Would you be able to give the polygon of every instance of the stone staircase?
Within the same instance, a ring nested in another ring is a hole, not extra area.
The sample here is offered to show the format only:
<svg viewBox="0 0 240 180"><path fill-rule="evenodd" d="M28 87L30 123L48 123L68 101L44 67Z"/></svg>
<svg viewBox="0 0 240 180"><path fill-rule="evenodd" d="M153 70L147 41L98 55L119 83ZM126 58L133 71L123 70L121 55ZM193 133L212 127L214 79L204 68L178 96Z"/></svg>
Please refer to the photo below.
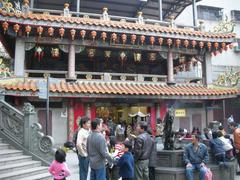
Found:
<svg viewBox="0 0 240 180"><path fill-rule="evenodd" d="M30 156L23 155L23 151L17 150L13 148L8 144L5 144L2 138L0 138L0 180L48 180L52 179L51 175L48 172L48 167L41 166L41 162L32 160L32 157Z"/></svg>

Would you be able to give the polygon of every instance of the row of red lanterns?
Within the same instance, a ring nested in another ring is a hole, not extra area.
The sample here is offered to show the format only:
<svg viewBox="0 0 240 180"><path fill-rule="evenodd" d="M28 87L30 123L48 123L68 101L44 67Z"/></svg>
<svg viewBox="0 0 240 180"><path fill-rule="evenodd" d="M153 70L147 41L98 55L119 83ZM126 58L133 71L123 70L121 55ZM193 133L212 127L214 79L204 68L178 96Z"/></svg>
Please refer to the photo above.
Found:
<svg viewBox="0 0 240 180"><path fill-rule="evenodd" d="M198 45L200 49L202 49L206 46L210 51L213 47L215 51L216 50L220 48L224 50L228 50L227 44L224 42L220 43L216 42L213 43L209 42L205 42L201 41L197 42L196 40L182 40L178 39L172 40L174 39L169 38L165 40L164 38L160 37L157 38L153 36L149 36L149 41L150 45L158 45L162 46L165 43L168 47L174 46L178 48L182 46L186 48L190 47L194 48ZM112 43L117 43L119 40L119 36L115 33L110 34L110 39ZM128 36L125 34L121 34L120 37L122 44L126 44L127 42ZM42 26L38 26L36 29L37 35L42 36L44 29ZM47 30L48 35L50 36L54 36L55 29L53 27L49 27ZM137 35L133 34L131 35L130 36L131 44L136 44L137 39ZM9 22L2 22L2 27L4 31L4 33L8 30L9 26ZM107 40L108 36L106 32L102 32L100 37L104 43ZM143 45L144 44L146 40L146 36L142 35L138 38L141 45ZM26 33L28 37L31 31L32 31L32 27L28 25L26 26L25 27L25 33ZM70 33L71 39L74 40L76 35L76 30L71 28ZM20 25L19 24L15 24L14 26L13 24L13 29L17 35L20 29ZM59 34L62 39L65 34L65 30L62 26L58 31ZM93 41L95 40L97 36L97 32L96 31L92 31L91 30L90 35ZM86 36L86 31L81 29L80 34L80 36L83 40Z"/></svg>

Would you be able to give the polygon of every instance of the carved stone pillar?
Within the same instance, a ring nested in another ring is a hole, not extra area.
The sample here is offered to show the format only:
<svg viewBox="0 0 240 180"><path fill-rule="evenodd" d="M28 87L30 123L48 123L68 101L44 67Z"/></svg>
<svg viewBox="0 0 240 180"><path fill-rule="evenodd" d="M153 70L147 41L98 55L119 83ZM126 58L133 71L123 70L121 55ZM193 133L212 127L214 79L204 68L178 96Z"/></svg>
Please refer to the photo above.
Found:
<svg viewBox="0 0 240 180"><path fill-rule="evenodd" d="M172 49L169 48L167 56L167 67L168 71L167 78L167 83L171 84L174 83L174 78L173 63L173 56Z"/></svg>
<svg viewBox="0 0 240 180"><path fill-rule="evenodd" d="M71 79L76 79L75 68L75 46L74 44L70 44L69 47L68 63L68 77L66 78Z"/></svg>
<svg viewBox="0 0 240 180"><path fill-rule="evenodd" d="M68 130L67 132L68 136L68 140L72 140L72 139L74 132L74 101L75 100L71 99L69 101L68 110L68 114L67 112L68 118L67 116L68 123L68 127L67 131Z"/></svg>
<svg viewBox="0 0 240 180"><path fill-rule="evenodd" d="M15 47L15 51L14 68L14 74L15 76L19 76L24 77L25 73L25 68L24 70L25 64L25 44L24 40L23 40L19 38L17 38L16 41Z"/></svg>
<svg viewBox="0 0 240 180"><path fill-rule="evenodd" d="M212 84L212 68L211 57L211 53L206 53L204 58L203 67L203 74L204 84L208 85Z"/></svg>
<svg viewBox="0 0 240 180"><path fill-rule="evenodd" d="M150 114L152 114L150 116L151 120L150 125L151 123L152 134L155 135L156 133L156 109L155 104L151 106Z"/></svg>
<svg viewBox="0 0 240 180"><path fill-rule="evenodd" d="M29 150L31 146L31 137L30 133L32 125L35 123L37 123L37 118L35 118L36 113L35 110L34 106L29 103L24 103L23 111L24 113L24 137L23 141L24 143L24 147Z"/></svg>

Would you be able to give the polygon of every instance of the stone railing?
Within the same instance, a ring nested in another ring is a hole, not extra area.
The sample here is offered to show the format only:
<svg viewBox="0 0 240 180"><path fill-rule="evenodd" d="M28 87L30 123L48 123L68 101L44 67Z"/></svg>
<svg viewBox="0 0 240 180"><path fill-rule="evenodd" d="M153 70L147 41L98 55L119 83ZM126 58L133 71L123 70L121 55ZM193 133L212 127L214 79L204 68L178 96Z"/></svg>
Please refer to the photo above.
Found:
<svg viewBox="0 0 240 180"><path fill-rule="evenodd" d="M13 146L22 150L27 154L33 156L34 159L39 160L45 165L47 165L53 160L54 156L54 151L53 147L54 143L52 136L45 135L41 132L42 128L40 124L36 122L38 118L35 118L36 113L34 107L29 103L24 103L23 113L18 110L6 102L2 99L0 102L0 135L9 143Z"/></svg>

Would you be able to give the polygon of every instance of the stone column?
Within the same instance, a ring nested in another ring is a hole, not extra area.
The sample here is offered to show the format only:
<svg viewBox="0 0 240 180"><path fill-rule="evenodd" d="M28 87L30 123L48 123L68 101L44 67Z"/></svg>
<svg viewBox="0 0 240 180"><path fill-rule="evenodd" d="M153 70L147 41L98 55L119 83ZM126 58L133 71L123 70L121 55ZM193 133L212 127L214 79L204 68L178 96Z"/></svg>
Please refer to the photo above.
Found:
<svg viewBox="0 0 240 180"><path fill-rule="evenodd" d="M31 128L34 123L37 123L35 116L36 116L36 112L34 106L29 103L24 103L23 111L24 113L24 140L23 138L24 147L29 150L31 145L31 138L32 138L30 134Z"/></svg>
<svg viewBox="0 0 240 180"><path fill-rule="evenodd" d="M167 67L168 71L167 78L167 83L171 84L174 83L174 78L173 63L173 56L172 49L169 48L167 55Z"/></svg>
<svg viewBox="0 0 240 180"><path fill-rule="evenodd" d="M159 20L162 21L163 21L163 17L162 4L162 0L158 0L159 6Z"/></svg>
<svg viewBox="0 0 240 180"><path fill-rule="evenodd" d="M75 68L75 46L74 44L70 44L69 47L68 63L68 77L66 78L71 79L76 79Z"/></svg>
<svg viewBox="0 0 240 180"><path fill-rule="evenodd" d="M67 132L68 136L68 140L72 140L72 139L74 132L74 101L75 100L71 99L69 101L68 110L67 108L68 114L67 112L68 127Z"/></svg>
<svg viewBox="0 0 240 180"><path fill-rule="evenodd" d="M196 4L196 0L192 0L192 4L193 16L193 26L197 26L197 17Z"/></svg>
<svg viewBox="0 0 240 180"><path fill-rule="evenodd" d="M15 76L19 76L24 77L25 73L25 44L24 40L23 40L19 38L16 39L15 47L15 51L14 66L14 74Z"/></svg>
<svg viewBox="0 0 240 180"><path fill-rule="evenodd" d="M203 77L204 83L205 85L209 85L212 84L212 68L211 57L211 53L207 52L205 55L203 65Z"/></svg>

